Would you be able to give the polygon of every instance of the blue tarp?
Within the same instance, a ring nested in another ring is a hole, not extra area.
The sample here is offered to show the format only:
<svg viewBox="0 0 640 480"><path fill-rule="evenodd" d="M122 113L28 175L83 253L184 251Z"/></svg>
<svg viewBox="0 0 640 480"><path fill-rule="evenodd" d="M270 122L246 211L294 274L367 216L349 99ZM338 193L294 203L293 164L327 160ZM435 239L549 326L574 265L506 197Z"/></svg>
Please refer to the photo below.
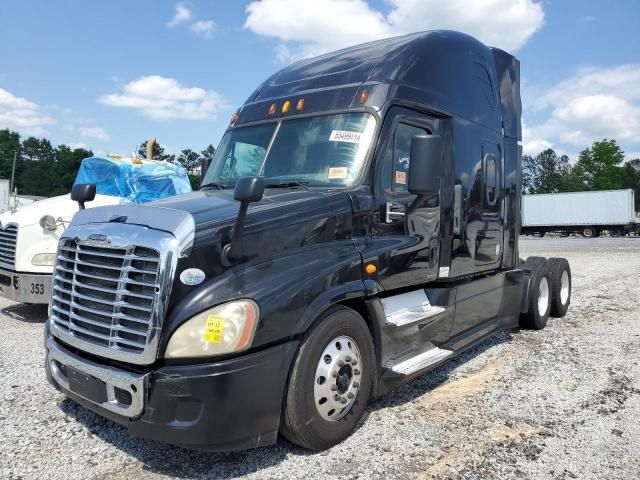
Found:
<svg viewBox="0 0 640 480"><path fill-rule="evenodd" d="M166 162L138 160L143 163L133 163L131 159L124 159L101 157L88 157L83 160L77 174L74 184L95 183L97 194L121 197L125 203L143 203L185 193L192 191L187 173L181 165Z"/></svg>

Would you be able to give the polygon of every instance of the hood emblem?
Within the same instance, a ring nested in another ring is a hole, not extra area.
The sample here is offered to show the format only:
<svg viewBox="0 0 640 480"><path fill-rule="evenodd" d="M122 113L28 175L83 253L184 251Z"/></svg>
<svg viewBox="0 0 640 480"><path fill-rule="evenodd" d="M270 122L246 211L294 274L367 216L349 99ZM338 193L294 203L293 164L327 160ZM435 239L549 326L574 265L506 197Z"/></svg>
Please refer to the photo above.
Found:
<svg viewBox="0 0 640 480"><path fill-rule="evenodd" d="M88 236L88 240L97 242L110 243L110 238L106 235L105 234L93 233Z"/></svg>
<svg viewBox="0 0 640 480"><path fill-rule="evenodd" d="M191 286L200 284L204 281L205 277L205 273L201 270L197 268L190 268L181 272L180 277L180 281L185 285Z"/></svg>

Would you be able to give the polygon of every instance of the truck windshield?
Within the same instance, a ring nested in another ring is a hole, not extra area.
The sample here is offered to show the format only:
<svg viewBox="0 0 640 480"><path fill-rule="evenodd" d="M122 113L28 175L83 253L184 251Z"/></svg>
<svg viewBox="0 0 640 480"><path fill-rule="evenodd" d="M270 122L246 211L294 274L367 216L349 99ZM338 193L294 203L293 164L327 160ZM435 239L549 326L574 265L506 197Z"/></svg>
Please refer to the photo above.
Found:
<svg viewBox="0 0 640 480"><path fill-rule="evenodd" d="M345 113L295 119L234 129L226 132L216 152L202 185L214 184L220 187L232 187L238 177L259 175L268 178L268 185L278 185L299 184L313 186L346 186L351 184L359 177L375 128L375 118L369 113Z"/></svg>

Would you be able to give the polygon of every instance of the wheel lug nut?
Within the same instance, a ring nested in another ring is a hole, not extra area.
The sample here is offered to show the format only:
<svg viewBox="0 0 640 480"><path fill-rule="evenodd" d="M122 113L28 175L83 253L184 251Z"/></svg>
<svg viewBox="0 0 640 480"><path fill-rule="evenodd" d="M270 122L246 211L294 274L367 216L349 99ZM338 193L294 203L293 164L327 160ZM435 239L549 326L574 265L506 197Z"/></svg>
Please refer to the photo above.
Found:
<svg viewBox="0 0 640 480"><path fill-rule="evenodd" d="M346 404L347 403L347 399L343 397L340 400L342 404Z"/></svg>
<svg viewBox="0 0 640 480"><path fill-rule="evenodd" d="M347 361L345 362L351 362L351 360L352 360L350 356L347 356L345 360Z"/></svg>
<svg viewBox="0 0 640 480"><path fill-rule="evenodd" d="M350 391L347 395L348 398L350 399L354 398L354 394L351 392Z"/></svg>
<svg viewBox="0 0 640 480"><path fill-rule="evenodd" d="M356 375L359 375L360 374L360 370L359 369L355 369L353 373Z"/></svg>
<svg viewBox="0 0 640 480"><path fill-rule="evenodd" d="M337 389L337 385L331 385L331 389L332 391L336 391Z"/></svg>
<svg viewBox="0 0 640 480"><path fill-rule="evenodd" d="M336 378L337 376L338 378L338 372L334 371L333 373L332 371L332 377Z"/></svg>
<svg viewBox="0 0 640 480"><path fill-rule="evenodd" d="M334 398L336 401L340 401L340 397L341 399L340 395L336 394L335 394Z"/></svg>
<svg viewBox="0 0 640 480"><path fill-rule="evenodd" d="M354 388L358 388L359 386L359 382L353 382L353 386Z"/></svg>
<svg viewBox="0 0 640 480"><path fill-rule="evenodd" d="M343 360L339 360L337 363L340 367L344 366L345 362Z"/></svg>
<svg viewBox="0 0 640 480"><path fill-rule="evenodd" d="M356 359L354 358L351 362L353 366L357 365L358 363Z"/></svg>

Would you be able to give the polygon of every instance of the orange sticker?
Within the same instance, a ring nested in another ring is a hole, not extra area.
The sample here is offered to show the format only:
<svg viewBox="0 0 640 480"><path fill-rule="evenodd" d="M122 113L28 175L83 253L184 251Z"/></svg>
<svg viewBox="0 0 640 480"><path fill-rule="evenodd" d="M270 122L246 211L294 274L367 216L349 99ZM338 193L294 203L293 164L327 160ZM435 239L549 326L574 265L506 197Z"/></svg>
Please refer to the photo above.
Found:
<svg viewBox="0 0 640 480"><path fill-rule="evenodd" d="M406 172L402 171L396 171L395 174L395 183L398 184L406 184L407 180L406 179Z"/></svg>
<svg viewBox="0 0 640 480"><path fill-rule="evenodd" d="M346 167L330 167L328 173L328 179L346 179L348 174L348 168Z"/></svg>

